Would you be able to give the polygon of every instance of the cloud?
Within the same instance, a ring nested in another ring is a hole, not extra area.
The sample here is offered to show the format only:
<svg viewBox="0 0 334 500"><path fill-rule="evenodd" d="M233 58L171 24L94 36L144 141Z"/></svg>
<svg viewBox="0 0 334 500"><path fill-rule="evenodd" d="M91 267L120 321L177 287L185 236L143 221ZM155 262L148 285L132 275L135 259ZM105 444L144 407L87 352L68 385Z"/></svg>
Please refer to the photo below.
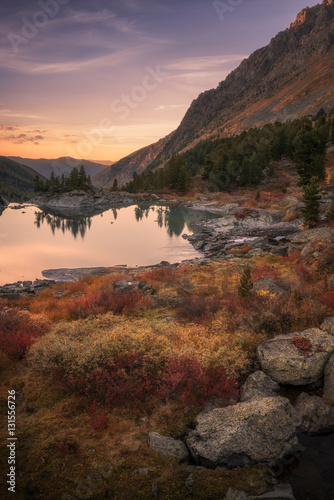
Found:
<svg viewBox="0 0 334 500"><path fill-rule="evenodd" d="M154 111L167 111L175 109L184 108L188 106L185 104L170 104L168 105L161 105L155 108L154 107Z"/></svg>
<svg viewBox="0 0 334 500"><path fill-rule="evenodd" d="M27 114L20 113L10 110L4 109L6 110L0 110L0 115L5 117L24 118L29 118L38 119L42 118L40 116Z"/></svg>
<svg viewBox="0 0 334 500"><path fill-rule="evenodd" d="M202 72L209 69L215 69L224 65L234 63L244 59L249 55L241 54L230 54L232 55L216 56L194 57L185 58L177 60L167 65L166 68L171 70L192 71L197 71Z"/></svg>
<svg viewBox="0 0 334 500"><path fill-rule="evenodd" d="M24 144L28 143L39 144L39 142L37 141L44 140L45 137L41 135L30 136L25 133L21 133L17 135L12 134L2 137L1 140L15 144Z"/></svg>
<svg viewBox="0 0 334 500"><path fill-rule="evenodd" d="M18 127L8 126L6 126L0 125L0 132L1 130L5 131L9 131L18 130Z"/></svg>

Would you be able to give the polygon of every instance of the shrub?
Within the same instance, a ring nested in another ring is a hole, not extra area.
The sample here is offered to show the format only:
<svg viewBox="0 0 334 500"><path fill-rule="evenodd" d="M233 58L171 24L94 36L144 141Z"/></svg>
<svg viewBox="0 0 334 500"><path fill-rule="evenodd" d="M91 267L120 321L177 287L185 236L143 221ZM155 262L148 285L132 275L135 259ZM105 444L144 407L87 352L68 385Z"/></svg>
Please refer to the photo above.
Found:
<svg viewBox="0 0 334 500"><path fill-rule="evenodd" d="M28 349L37 338L49 331L49 325L44 321L39 318L35 318L27 312L11 308L3 308L0 312L0 348L9 355L19 359L22 359Z"/></svg>
<svg viewBox="0 0 334 500"><path fill-rule="evenodd" d="M212 316L221 309L222 305L221 301L217 294L213 293L212 295L200 294L184 296L182 301L178 306L178 316L183 319L194 321L199 320L203 320Z"/></svg>
<svg viewBox="0 0 334 500"><path fill-rule="evenodd" d="M97 431L104 430L108 429L109 423L109 417L105 408L98 406L95 400L96 399L94 399L92 404L90 405L88 409L88 413L90 418L90 424L93 429Z"/></svg>
<svg viewBox="0 0 334 500"><path fill-rule="evenodd" d="M294 337L290 340L301 353L305 354L311 350L312 346L312 344L310 340L304 337Z"/></svg>
<svg viewBox="0 0 334 500"><path fill-rule="evenodd" d="M236 397L238 393L237 387L234 381L228 378L223 367L219 366L215 367L202 367L195 359L181 358L172 358L167 365L163 375L162 380L156 393L157 397L163 401L181 401L188 405L200 406L206 403L209 399L216 398L221 398L225 405L229 404L232 396Z"/></svg>
<svg viewBox="0 0 334 500"><path fill-rule="evenodd" d="M90 294L85 297L81 297L73 300L68 306L68 312L70 319L76 319L85 318L91 315L95 315L104 313L111 311L116 314L120 314L127 310L127 311L142 307L148 307L151 303L150 298L140 291L136 291L125 293L116 293L112 288L106 288Z"/></svg>
<svg viewBox="0 0 334 500"><path fill-rule="evenodd" d="M137 279L144 281L148 281L161 282L168 283L168 284L177 282L180 276L180 272L179 270L169 266L163 267L156 267L149 271L143 273L137 276Z"/></svg>

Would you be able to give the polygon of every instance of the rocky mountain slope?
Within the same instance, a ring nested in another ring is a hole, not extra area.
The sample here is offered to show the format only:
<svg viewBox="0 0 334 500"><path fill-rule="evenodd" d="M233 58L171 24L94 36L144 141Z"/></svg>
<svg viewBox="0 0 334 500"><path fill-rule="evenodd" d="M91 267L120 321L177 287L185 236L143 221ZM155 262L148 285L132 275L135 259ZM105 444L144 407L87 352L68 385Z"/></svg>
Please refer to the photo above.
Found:
<svg viewBox="0 0 334 500"><path fill-rule="evenodd" d="M204 92L193 102L179 126L165 141L164 147L159 151L153 144L151 156L157 156L150 168L158 167L175 154L190 148L203 139L231 135L252 127L261 126L269 122L284 121L300 117L307 114L315 114L322 106L328 111L334 107L334 0L324 0L322 4L302 10L290 27L273 38L269 45L256 51L214 89ZM145 162L141 162L141 150L120 161L117 165L120 170L117 177L124 182L131 179L133 171L140 172Z"/></svg>
<svg viewBox="0 0 334 500"><path fill-rule="evenodd" d="M139 174L144 171L147 166L156 158L163 149L170 138L172 134L170 134L156 143L143 148L131 154L106 168L101 172L93 176L93 184L98 187L112 187L114 181L116 178L119 186L131 180L134 172Z"/></svg>
<svg viewBox="0 0 334 500"><path fill-rule="evenodd" d="M10 157L10 159L24 165L32 168L45 177L49 178L53 169L56 176L63 174L68 175L74 167L80 168L81 165L84 165L86 173L92 177L99 172L105 169L105 165L90 161L81 159L79 160L69 157L62 157L55 159L35 159L16 157Z"/></svg>

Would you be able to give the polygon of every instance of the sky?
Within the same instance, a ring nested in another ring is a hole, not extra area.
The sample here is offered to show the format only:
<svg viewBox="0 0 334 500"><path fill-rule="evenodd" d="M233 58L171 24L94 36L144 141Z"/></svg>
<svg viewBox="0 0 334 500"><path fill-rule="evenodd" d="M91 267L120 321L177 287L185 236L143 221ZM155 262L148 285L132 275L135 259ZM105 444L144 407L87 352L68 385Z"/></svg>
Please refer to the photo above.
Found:
<svg viewBox="0 0 334 500"><path fill-rule="evenodd" d="M320 2L302 0L165 0L1 0L0 8L0 155L30 158L54 158L69 156L107 162L116 161L132 152L155 142L176 129L191 103L200 93L215 87L253 51L268 44L277 33L287 28L302 8L315 5Z"/></svg>

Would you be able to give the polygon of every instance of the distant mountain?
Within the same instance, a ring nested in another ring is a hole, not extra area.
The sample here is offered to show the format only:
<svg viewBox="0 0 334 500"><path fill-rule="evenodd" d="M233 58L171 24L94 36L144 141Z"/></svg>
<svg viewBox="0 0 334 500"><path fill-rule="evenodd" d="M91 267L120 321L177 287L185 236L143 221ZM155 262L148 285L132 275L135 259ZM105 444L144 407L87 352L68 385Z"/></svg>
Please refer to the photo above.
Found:
<svg viewBox="0 0 334 500"><path fill-rule="evenodd" d="M0 156L0 195L10 201L25 201L31 198L31 194L34 190L34 179L38 174L36 171L29 167L16 162L6 157ZM41 179L45 180L45 177L40 175Z"/></svg>
<svg viewBox="0 0 334 500"><path fill-rule="evenodd" d="M32 168L45 177L49 179L53 169L55 175L60 175L64 173L67 176L74 167L80 168L81 165L85 165L84 166L86 173L92 177L96 174L102 170L106 168L105 164L101 164L87 160L79 160L69 157L62 157L55 159L33 159L17 157L8 157L15 161L28 166Z"/></svg>
<svg viewBox="0 0 334 500"><path fill-rule="evenodd" d="M171 136L170 134L156 143L149 146L145 147L114 163L97 174L92 178L93 184L99 187L112 187L114 181L116 178L119 186L131 180L134 172L139 173L143 172L146 168L157 156L161 152Z"/></svg>
<svg viewBox="0 0 334 500"><path fill-rule="evenodd" d="M239 133L252 127L260 127L267 123L291 120L309 114L316 114L321 107L328 111L334 107L334 0L324 0L322 4L303 9L298 15L295 22L287 29L272 39L269 45L256 51L214 89L202 93L191 105L178 128L167 137L162 148L154 144L123 159L113 166L118 168L114 172L121 182L131 180L133 171L140 173L145 162L139 163L143 150L151 151L151 156L156 156L149 168L157 168L162 165L173 155L191 148L202 140L227 136ZM102 184L104 179L100 177Z"/></svg>

